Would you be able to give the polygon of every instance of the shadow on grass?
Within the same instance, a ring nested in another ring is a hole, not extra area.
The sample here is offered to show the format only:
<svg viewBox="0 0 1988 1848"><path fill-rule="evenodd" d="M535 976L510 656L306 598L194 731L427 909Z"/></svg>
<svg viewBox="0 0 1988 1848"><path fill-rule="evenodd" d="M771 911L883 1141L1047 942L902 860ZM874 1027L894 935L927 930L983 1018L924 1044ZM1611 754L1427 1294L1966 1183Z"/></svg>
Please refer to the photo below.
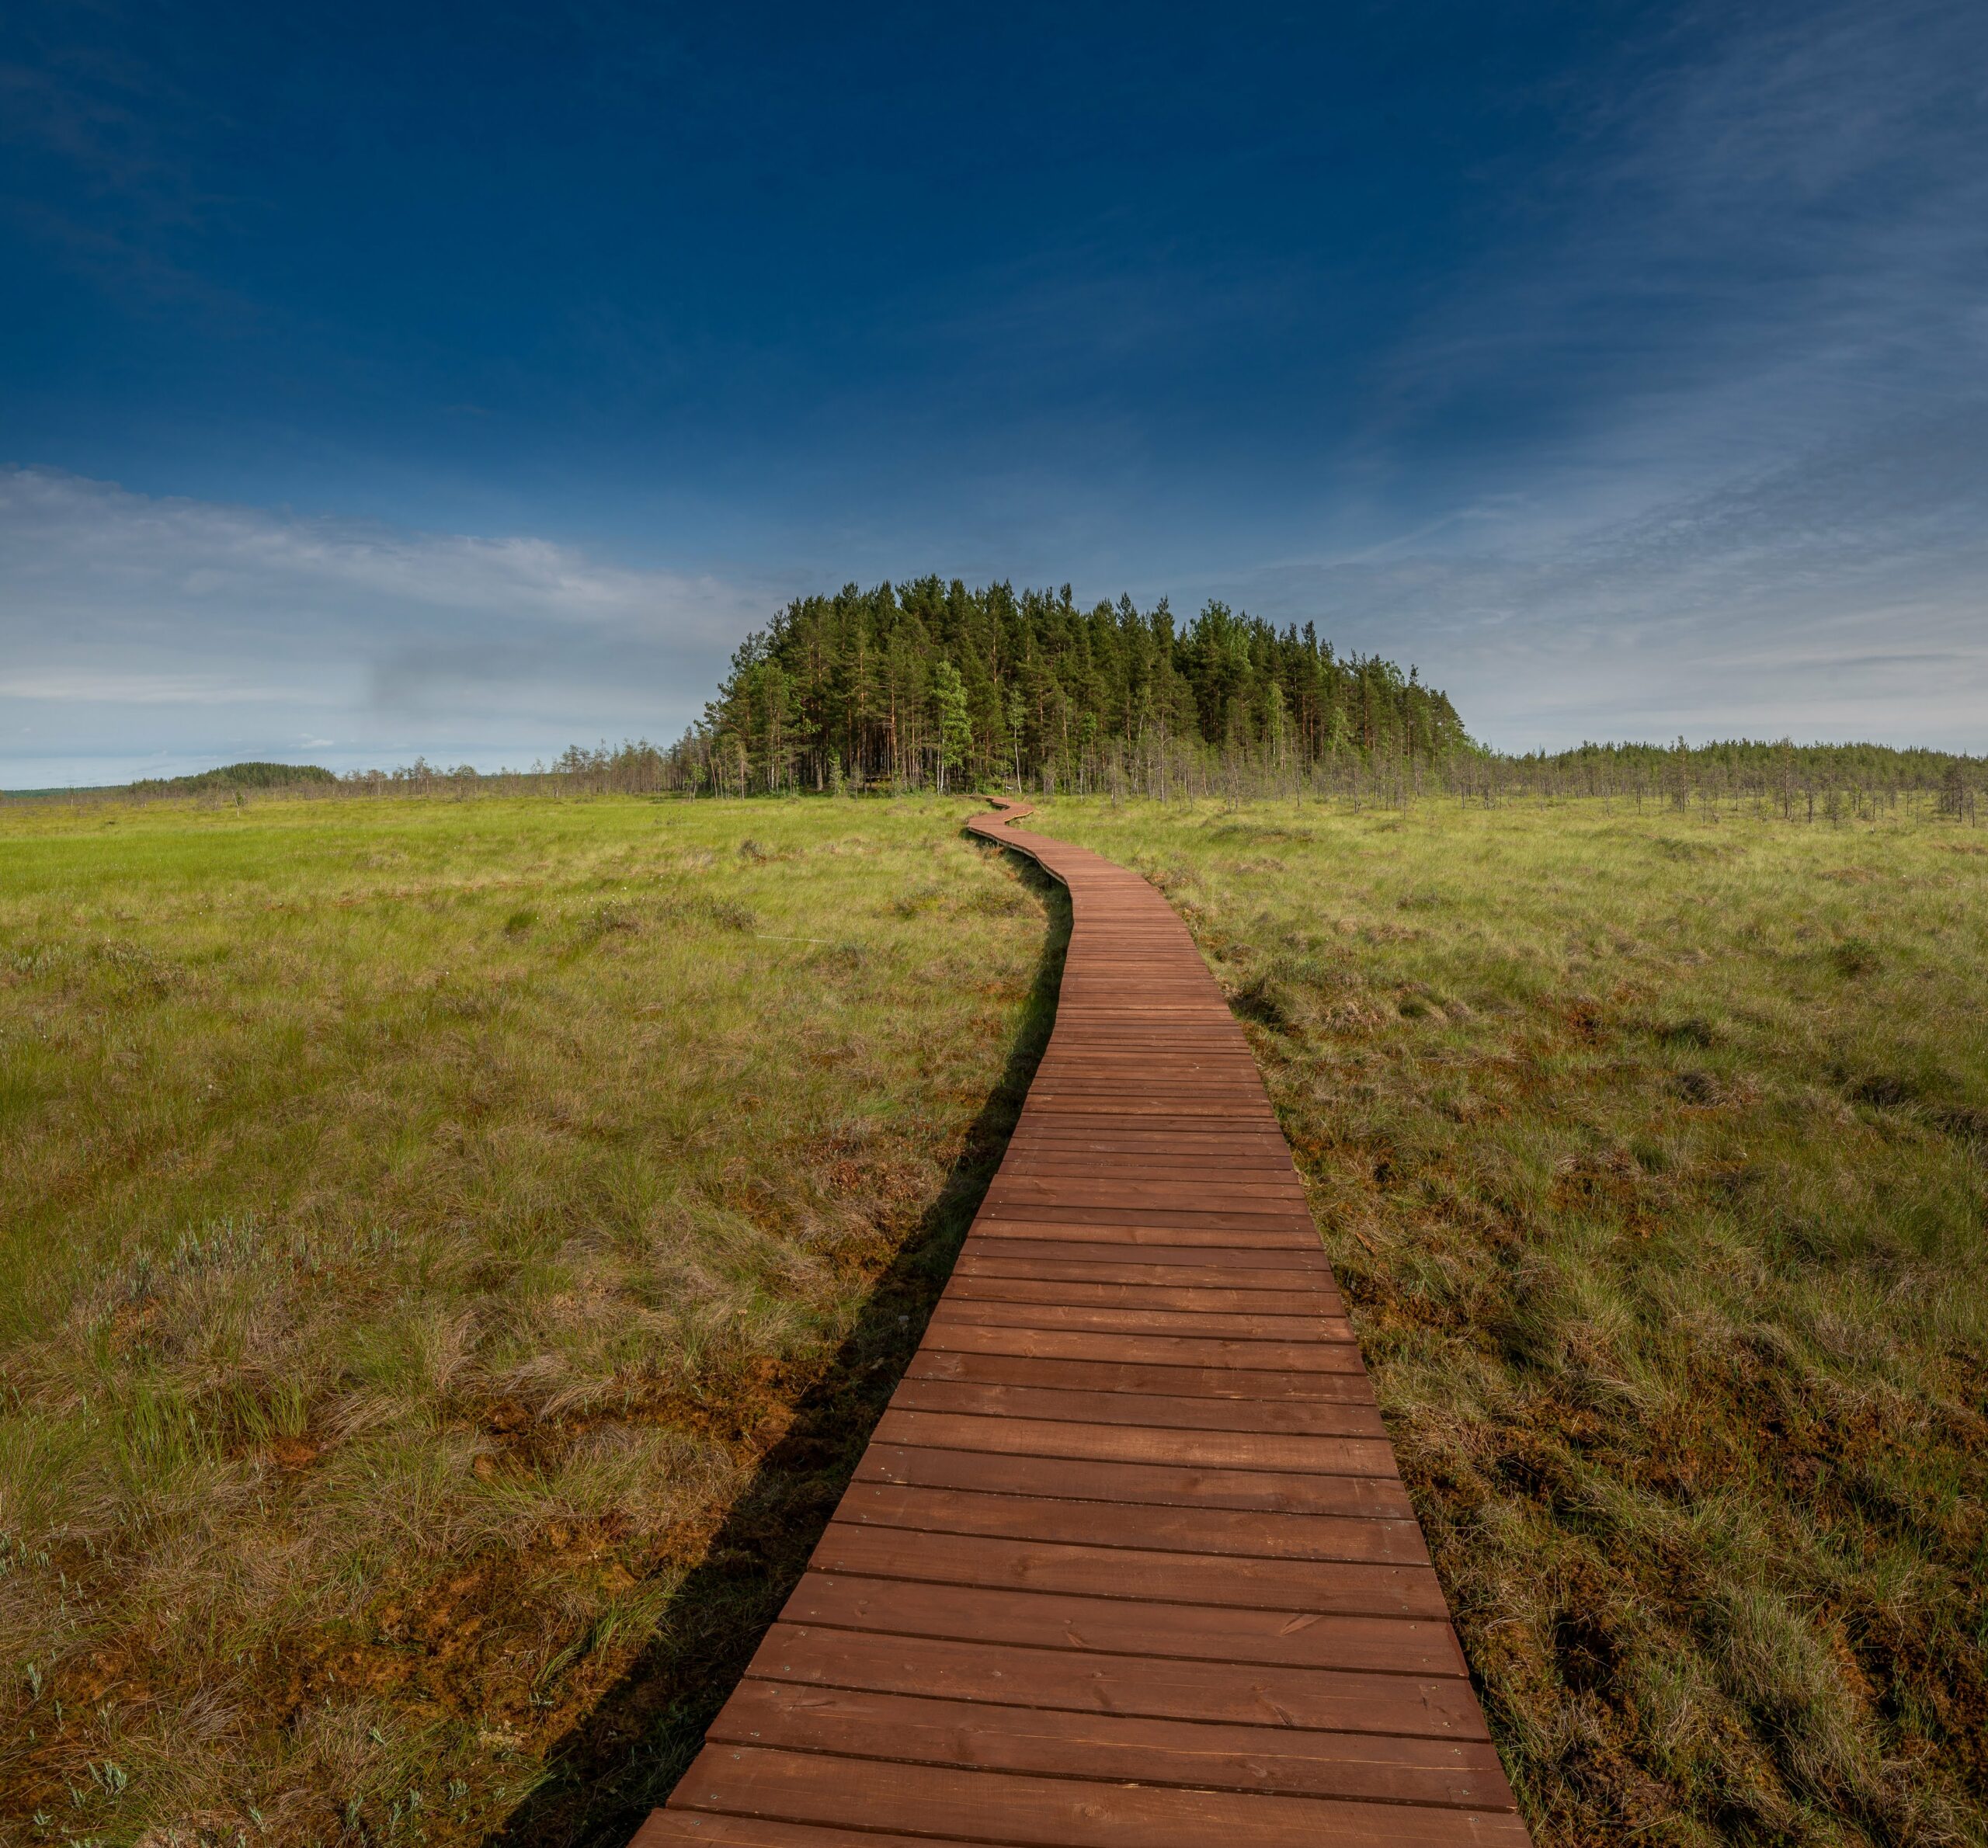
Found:
<svg viewBox="0 0 1988 1848"><path fill-rule="evenodd" d="M548 1777L485 1848L620 1848L679 1779L800 1576L922 1334L1005 1147L1051 1029L1071 919L1064 889L1025 860L1023 877L1048 905L1050 926L1020 1028L1000 1081L981 1110L942 1188L874 1288L857 1325L799 1405L788 1433L766 1455L708 1550L667 1606L655 1636L601 1701L547 1752Z"/></svg>

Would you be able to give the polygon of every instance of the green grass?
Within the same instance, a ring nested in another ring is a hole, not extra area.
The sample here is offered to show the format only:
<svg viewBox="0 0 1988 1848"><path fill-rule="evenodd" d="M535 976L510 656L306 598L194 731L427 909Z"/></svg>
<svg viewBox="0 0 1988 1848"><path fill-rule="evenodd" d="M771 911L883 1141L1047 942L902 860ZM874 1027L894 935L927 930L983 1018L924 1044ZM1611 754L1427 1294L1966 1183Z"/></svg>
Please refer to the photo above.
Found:
<svg viewBox="0 0 1988 1848"><path fill-rule="evenodd" d="M1180 907L1246 1021L1306 1180L1507 1764L1541 1843L1931 1843L1988 1840L1988 836L1951 823L1808 828L1731 811L1686 815L1593 804L1468 811L1448 802L1358 815L1314 804L1176 807L1048 804L1035 824L1146 872Z"/></svg>
<svg viewBox="0 0 1988 1848"><path fill-rule="evenodd" d="M0 1836L111 1844L610 1843L669 1782L795 1568L917 1332L1044 1027L1058 912L1012 861L958 839L971 801L697 803L537 799L8 808L0 832ZM1837 827L1586 805L1392 811L1059 802L1039 824L1146 871L1183 910L1250 1029L1340 1276L1505 1759L1541 1843L1944 1843L1988 1840L1988 839L1931 820Z"/></svg>
<svg viewBox="0 0 1988 1848"><path fill-rule="evenodd" d="M522 1840L613 1832L668 1777L839 1478L871 1400L895 1375L998 1140L1013 1047L1039 1026L1045 905L1012 860L958 837L971 801L817 804L542 801L12 808L0 816L0 1836L30 1842L174 1845L478 1841L524 1805ZM556 1773L607 1750L586 1718L632 1686L652 1741L600 1812ZM764 1553L720 1585L746 1506L788 1509Z"/></svg>

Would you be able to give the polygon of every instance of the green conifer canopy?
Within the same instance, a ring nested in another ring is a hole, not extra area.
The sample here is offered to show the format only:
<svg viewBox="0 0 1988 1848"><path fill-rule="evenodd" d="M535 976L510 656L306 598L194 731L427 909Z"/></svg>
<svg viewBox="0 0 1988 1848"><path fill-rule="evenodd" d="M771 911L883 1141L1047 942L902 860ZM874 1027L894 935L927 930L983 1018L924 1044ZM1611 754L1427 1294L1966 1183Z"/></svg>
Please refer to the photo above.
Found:
<svg viewBox="0 0 1988 1848"><path fill-rule="evenodd" d="M739 790L833 787L843 778L912 786L995 777L1067 782L1112 748L1170 752L1187 746L1271 766L1295 766L1348 749L1399 759L1438 757L1469 742L1449 698L1379 656L1340 655L1308 624L1281 630L1214 601L1181 627L1164 602L1143 613L1127 598L1079 610L1066 585L1058 592L927 579L796 599L735 653L729 675L697 731L716 782Z"/></svg>

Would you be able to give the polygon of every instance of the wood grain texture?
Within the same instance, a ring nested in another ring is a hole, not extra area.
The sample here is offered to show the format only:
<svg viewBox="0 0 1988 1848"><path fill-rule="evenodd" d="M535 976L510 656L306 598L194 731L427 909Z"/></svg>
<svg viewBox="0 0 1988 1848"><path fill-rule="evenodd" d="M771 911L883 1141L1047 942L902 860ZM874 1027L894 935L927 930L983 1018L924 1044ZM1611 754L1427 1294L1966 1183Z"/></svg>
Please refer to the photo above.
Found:
<svg viewBox="0 0 1988 1848"><path fill-rule="evenodd" d="M879 1848L959 1843L1001 1848L1256 1848L1329 1843L1406 1848L1527 1848L1300 1183L1244 1037L1179 919L1145 881L1087 851L1009 828L1027 809L1004 801L973 830L1030 856L1069 889L1073 919L1055 1030L1009 1146L926 1336L803 1578L668 1804L640 1832L637 1848Z"/></svg>

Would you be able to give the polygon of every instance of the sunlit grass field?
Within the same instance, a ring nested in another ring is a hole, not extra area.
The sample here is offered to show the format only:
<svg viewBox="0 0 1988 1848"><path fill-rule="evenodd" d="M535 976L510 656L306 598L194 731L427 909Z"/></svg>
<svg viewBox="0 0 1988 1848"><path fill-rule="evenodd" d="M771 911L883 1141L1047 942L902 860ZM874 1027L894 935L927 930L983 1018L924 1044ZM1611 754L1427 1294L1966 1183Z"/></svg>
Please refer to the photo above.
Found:
<svg viewBox="0 0 1988 1848"><path fill-rule="evenodd" d="M734 804L540 799L11 808L0 824L0 1840L130 1844L475 1842L511 1818L521 1840L613 1833L670 1775L839 1481L917 1329L999 1141L1011 1054L1039 1027L1050 911L1013 860L959 838L971 801ZM634 1688L635 1744L591 1738L584 1719L617 1684ZM762 1538L739 1537L741 1492L756 1486Z"/></svg>
<svg viewBox="0 0 1988 1848"><path fill-rule="evenodd" d="M1988 1840L1988 832L1930 819L1809 827L1737 812L1576 805L1468 810L1448 802L1356 815L1310 804L1182 808L1058 802L1030 825L1087 844L1154 878L1183 912L1246 1020L1311 1193L1507 1763L1541 1843L1931 1843Z"/></svg>
<svg viewBox="0 0 1988 1848"><path fill-rule="evenodd" d="M691 802L544 798L0 810L0 1839L169 1847L487 1842L518 1848L616 1843L680 1764L833 1498L940 1280L1048 1019L1062 908L1014 860L958 837L971 801ZM1988 1840L1988 832L1925 818L1835 826L1625 807L1342 808L1054 801L1034 823L1146 872L1185 914L1251 1031L1338 1270L1506 1760L1541 1843L1924 1843Z"/></svg>

